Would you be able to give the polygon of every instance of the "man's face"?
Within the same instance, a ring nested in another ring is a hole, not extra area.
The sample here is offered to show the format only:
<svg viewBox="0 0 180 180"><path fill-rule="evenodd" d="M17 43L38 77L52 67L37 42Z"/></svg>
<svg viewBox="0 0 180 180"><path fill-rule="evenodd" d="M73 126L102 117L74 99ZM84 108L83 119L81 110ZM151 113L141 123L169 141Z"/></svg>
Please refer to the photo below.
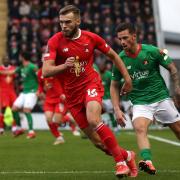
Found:
<svg viewBox="0 0 180 180"><path fill-rule="evenodd" d="M130 51L132 47L136 42L136 35L134 32L133 34L129 33L129 30L128 29L117 33L117 37L119 40L122 47L125 51Z"/></svg>
<svg viewBox="0 0 180 180"><path fill-rule="evenodd" d="M65 37L73 38L73 37L77 31L80 24L80 19L77 17L71 12L65 15L61 15L59 16L60 24L62 30L62 34L63 33Z"/></svg>

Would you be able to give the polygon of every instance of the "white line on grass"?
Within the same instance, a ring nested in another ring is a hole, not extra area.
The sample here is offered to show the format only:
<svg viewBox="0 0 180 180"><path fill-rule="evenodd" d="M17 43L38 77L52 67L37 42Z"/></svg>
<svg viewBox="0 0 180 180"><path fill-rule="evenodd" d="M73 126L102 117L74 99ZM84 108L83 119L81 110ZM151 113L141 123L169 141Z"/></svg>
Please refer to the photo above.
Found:
<svg viewBox="0 0 180 180"><path fill-rule="evenodd" d="M156 136L150 135L147 136L151 139L152 139L162 142L163 142L177 146L180 146L180 143L175 141L170 140ZM126 134L135 135L133 134L135 133L129 132Z"/></svg>
<svg viewBox="0 0 180 180"><path fill-rule="evenodd" d="M3 175L10 174L105 174L114 173L114 171L11 171L13 172L9 171L0 171L0 174L5 174ZM180 173L180 170L158 170L157 173Z"/></svg>
<svg viewBox="0 0 180 180"><path fill-rule="evenodd" d="M154 139L158 141L159 141L171 144L176 146L180 146L180 143L179 143L175 141L170 140L156 136L150 135L148 135L149 138Z"/></svg>

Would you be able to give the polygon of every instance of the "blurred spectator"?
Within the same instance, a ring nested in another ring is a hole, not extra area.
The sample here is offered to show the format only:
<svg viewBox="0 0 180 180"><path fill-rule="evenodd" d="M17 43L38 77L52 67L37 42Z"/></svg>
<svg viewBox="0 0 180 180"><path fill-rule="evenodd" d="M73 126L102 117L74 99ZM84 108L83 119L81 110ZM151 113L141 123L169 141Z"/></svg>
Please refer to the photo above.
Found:
<svg viewBox="0 0 180 180"><path fill-rule="evenodd" d="M49 37L60 30L58 13L60 8L66 5L70 4L74 4L80 8L82 12L82 19L81 28L94 32L104 37L107 42L118 52L121 50L116 40L114 32L114 28L118 24L122 22L132 22L136 24L139 38L139 41L154 44L156 44L155 34L154 19L152 9L152 0L146 0L142 1L136 0L132 1L126 0L98 0L94 1L76 0L65 0L61 2L57 0L35 0L31 1L23 0L8 0L9 11L8 36L8 52L11 59L13 59L13 62L18 62L18 53L22 50L26 49L30 50L33 61L37 61L36 64L42 64L40 59L43 47L46 44ZM96 53L96 57L97 61L104 58L98 53ZM141 29L141 32L138 30Z"/></svg>
<svg viewBox="0 0 180 180"><path fill-rule="evenodd" d="M30 4L29 4L25 1L20 1L19 10L19 12L20 16L24 17L22 16L28 16L30 14L30 10L31 10Z"/></svg>

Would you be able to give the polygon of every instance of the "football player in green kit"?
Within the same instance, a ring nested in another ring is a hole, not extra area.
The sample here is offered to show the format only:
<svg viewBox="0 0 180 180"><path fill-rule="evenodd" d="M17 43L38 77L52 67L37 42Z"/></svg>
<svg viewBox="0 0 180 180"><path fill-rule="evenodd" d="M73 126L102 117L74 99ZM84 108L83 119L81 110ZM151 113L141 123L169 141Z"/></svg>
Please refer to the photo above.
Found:
<svg viewBox="0 0 180 180"><path fill-rule="evenodd" d="M180 99L180 81L177 69L171 58L167 54L167 50L161 50L155 46L144 44L138 44L137 41L135 26L130 23L123 23L118 26L116 30L117 36L123 49L123 50L119 55L125 64L132 79L133 83L133 90L127 95L133 105L133 114L132 121L135 131L137 139L137 143L140 150L140 155L142 159L139 163L139 168L144 171L150 174L155 174L156 170L152 163L152 156L151 152L150 145L147 135L148 128L154 119L170 127L178 139L180 139L180 115L175 107L165 83L160 73L160 65L168 70L172 79L174 86L174 90L177 98ZM124 116L119 107L119 103L120 99L119 90L120 81L122 77L115 65L112 72L111 91L111 96L115 112L116 117L118 122L121 126L125 126L125 121L121 121L119 117Z"/></svg>
<svg viewBox="0 0 180 180"><path fill-rule="evenodd" d="M28 121L29 131L27 135L27 138L30 139L35 137L36 135L33 129L33 119L31 113L31 112L35 105L37 101L36 90L37 92L38 84L36 72L38 69L38 67L34 64L30 62L30 55L27 53L21 53L20 56L20 61L22 64L16 69L14 73L20 73L20 75L22 79L22 83L23 89L15 101L12 108L14 118L15 118L17 124L20 124L20 118L18 114L18 111L23 111Z"/></svg>
<svg viewBox="0 0 180 180"><path fill-rule="evenodd" d="M101 76L104 89L104 94L102 102L102 106L105 113L108 113L110 118L112 129L115 133L118 133L119 130L117 126L117 123L114 117L114 113L113 106L111 100L110 92L111 76L111 71L107 69L106 62L101 62L99 65L99 72Z"/></svg>

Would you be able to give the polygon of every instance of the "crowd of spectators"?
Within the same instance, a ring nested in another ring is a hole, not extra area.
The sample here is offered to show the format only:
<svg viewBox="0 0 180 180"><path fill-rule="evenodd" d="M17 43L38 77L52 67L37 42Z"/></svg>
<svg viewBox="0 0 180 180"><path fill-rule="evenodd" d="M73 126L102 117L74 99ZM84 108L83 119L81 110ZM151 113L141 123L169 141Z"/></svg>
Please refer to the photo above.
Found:
<svg viewBox="0 0 180 180"><path fill-rule="evenodd" d="M9 56L13 64L18 65L18 56L20 51L29 51L31 54L31 60L40 66L41 62L41 55L44 50L48 40L52 35L60 30L58 17L59 9L65 5L70 4L74 4L78 6L81 10L82 14L82 19L81 28L94 32L100 35L118 52L121 51L117 40L115 37L115 28L119 23L124 22L128 22L130 21L136 24L137 29L139 36L139 41L143 43L148 43L155 44L156 40L155 35L155 29L153 13L152 6L152 0L143 0L145 1L137 0L98 0L94 1L78 0L34 0L30 1L26 0L8 0L9 13L8 32L8 42L7 47ZM97 53L96 58L97 62L102 59L101 55Z"/></svg>

